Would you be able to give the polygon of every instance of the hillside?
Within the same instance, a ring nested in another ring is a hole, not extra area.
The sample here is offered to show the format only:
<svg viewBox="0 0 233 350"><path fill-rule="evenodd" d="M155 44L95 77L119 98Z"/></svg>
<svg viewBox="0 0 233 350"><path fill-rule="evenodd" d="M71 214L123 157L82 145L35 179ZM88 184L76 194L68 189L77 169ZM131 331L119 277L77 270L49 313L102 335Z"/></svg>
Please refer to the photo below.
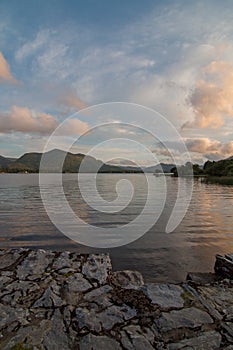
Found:
<svg viewBox="0 0 233 350"><path fill-rule="evenodd" d="M130 170L123 167L121 167L103 163L103 162L94 158L80 153L75 154L56 149L44 154L43 163L43 167L42 171L47 172L59 172L62 165L63 158L64 162L62 169L63 173L74 173L78 172L82 160L86 157L85 162L85 166L82 167L82 172L88 173L97 172L131 172ZM42 159L42 153L26 153L22 156L15 160L9 160L3 157L0 157L0 167L1 171L13 173L22 172L33 172L31 173L39 172L41 157Z"/></svg>
<svg viewBox="0 0 233 350"><path fill-rule="evenodd" d="M204 172L206 175L213 176L233 176L233 157L230 157L230 158L222 160L216 161L207 161L204 165Z"/></svg>
<svg viewBox="0 0 233 350"><path fill-rule="evenodd" d="M15 159L3 157L4 156L0 156L0 168L4 168L8 166L10 164L15 161Z"/></svg>

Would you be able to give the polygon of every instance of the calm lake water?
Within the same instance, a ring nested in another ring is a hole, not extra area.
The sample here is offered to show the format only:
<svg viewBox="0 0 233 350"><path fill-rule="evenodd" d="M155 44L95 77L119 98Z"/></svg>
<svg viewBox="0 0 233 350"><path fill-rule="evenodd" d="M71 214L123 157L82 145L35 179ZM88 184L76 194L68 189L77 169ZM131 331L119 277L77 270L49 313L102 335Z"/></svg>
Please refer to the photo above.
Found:
<svg viewBox="0 0 233 350"><path fill-rule="evenodd" d="M0 174L0 247L24 247L62 250L66 249L83 253L109 251L113 262L114 270L125 269L133 269L141 271L146 281L168 281L177 282L185 279L187 272L194 271L201 272L212 271L216 253L233 252L233 187L205 184L195 180L192 199L191 203L184 219L173 233L165 234L165 228L176 194L178 184L176 178L166 177L168 193L165 207L158 221L143 237L132 243L122 247L107 249L97 249L84 246L70 240L62 234L58 230L50 221L43 206L38 185L38 174ZM110 227L125 224L132 220L140 213L144 206L147 193L147 183L143 174L102 174L98 176L97 187L99 192L107 202L116 199L116 183L123 178L127 178L133 184L135 191L130 206L118 213L113 214L105 213L99 213L84 202L78 189L76 174L66 174L63 181L65 194L72 208L84 221L99 227ZM153 193L155 210L160 198L159 194L162 178L158 177L154 179L157 184ZM46 190L50 193L54 192L52 176ZM190 179L182 179L182 187L190 186ZM86 185L88 189L89 175L83 174L86 178ZM112 205L106 202L106 206ZM57 196L59 203L59 192Z"/></svg>

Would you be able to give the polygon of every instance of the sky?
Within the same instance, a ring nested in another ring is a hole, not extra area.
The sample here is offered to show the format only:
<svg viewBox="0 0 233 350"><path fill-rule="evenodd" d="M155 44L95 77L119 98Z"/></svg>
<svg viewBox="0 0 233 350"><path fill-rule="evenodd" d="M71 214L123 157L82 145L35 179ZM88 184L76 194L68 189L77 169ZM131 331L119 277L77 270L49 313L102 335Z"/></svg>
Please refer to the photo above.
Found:
<svg viewBox="0 0 233 350"><path fill-rule="evenodd" d="M139 104L157 111L176 127L187 147L194 162L202 163L207 160L215 160L233 156L233 2L229 0L184 1L128 0L122 1L92 0L20 0L0 0L0 155L17 157L26 152L42 151L50 134L68 117L78 111L91 106L115 101ZM122 128L116 127L117 117L114 113L98 115L90 109L88 113L78 112L75 118L67 124L66 133L79 136L87 132L100 122L113 122L109 133L112 138L119 138L122 133ZM121 121L144 125L144 116L140 112L131 117ZM151 148L155 148L163 156L162 160L166 161L165 150L160 149L159 143L147 141ZM100 130L96 133L92 131L92 144L98 142ZM156 114L151 125L151 131L156 132ZM175 140L170 139L170 147L175 149ZM125 152L128 146L119 147ZM85 146L78 145L85 152Z"/></svg>

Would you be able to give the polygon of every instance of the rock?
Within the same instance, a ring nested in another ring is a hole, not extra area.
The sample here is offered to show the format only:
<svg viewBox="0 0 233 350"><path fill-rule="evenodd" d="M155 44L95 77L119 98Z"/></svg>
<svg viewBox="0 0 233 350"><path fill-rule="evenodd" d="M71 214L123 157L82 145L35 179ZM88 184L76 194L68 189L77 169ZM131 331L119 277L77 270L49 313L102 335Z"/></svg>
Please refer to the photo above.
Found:
<svg viewBox="0 0 233 350"><path fill-rule="evenodd" d="M21 257L20 252L20 250L11 250L7 251L1 251L0 254L0 270L2 269L9 268L14 264L15 264L20 257Z"/></svg>
<svg viewBox="0 0 233 350"><path fill-rule="evenodd" d="M20 350L20 345L25 347L23 348L28 349L33 349L39 350L43 349L41 345L43 340L44 335L47 331L51 329L51 321L47 320L42 320L39 324L38 326L29 326L21 328L17 331L16 335L12 336L6 346L4 346L2 350L6 350L17 349L17 345Z"/></svg>
<svg viewBox="0 0 233 350"><path fill-rule="evenodd" d="M71 268L72 263L70 257L70 252L66 251L64 252L62 252L54 261L52 267L53 269L58 270L66 268Z"/></svg>
<svg viewBox="0 0 233 350"><path fill-rule="evenodd" d="M52 287L48 287L40 298L37 300L35 302L32 306L32 308L48 308L59 307L63 305L64 303L64 302L61 298L61 297L54 293Z"/></svg>
<svg viewBox="0 0 233 350"><path fill-rule="evenodd" d="M111 299L111 295L112 287L108 285L105 285L86 293L84 297L84 300L91 302L95 302L97 304L102 308L100 309L104 309L112 305L113 303Z"/></svg>
<svg viewBox="0 0 233 350"><path fill-rule="evenodd" d="M108 293L111 291L112 291L112 287L108 285L105 285L98 288L94 289L91 291L86 293L84 297L85 300L90 301L94 301L98 299L98 297L99 297Z"/></svg>
<svg viewBox="0 0 233 350"><path fill-rule="evenodd" d="M0 290L1 290L6 286L10 284L13 280L10 278L6 276L1 275L0 280Z"/></svg>
<svg viewBox="0 0 233 350"><path fill-rule="evenodd" d="M62 288L62 292L67 303L73 305L77 305L81 297L81 294L93 288L91 284L85 279L81 273L75 273L67 278Z"/></svg>
<svg viewBox="0 0 233 350"><path fill-rule="evenodd" d="M88 334L81 339L79 347L80 349L81 350L120 350L122 349L119 343L115 340L109 337L105 336L96 336L92 334Z"/></svg>
<svg viewBox="0 0 233 350"><path fill-rule="evenodd" d="M108 276L112 269L110 258L108 254L100 254L98 255L92 254L88 256L87 260L83 265L82 272L86 277L88 280L92 281L96 281L101 285L105 284L107 280Z"/></svg>
<svg viewBox="0 0 233 350"><path fill-rule="evenodd" d="M178 343L169 344L168 350L172 350L188 349L199 350L218 350L220 347L222 337L219 333L214 331L210 331L203 334L194 338L186 339Z"/></svg>
<svg viewBox="0 0 233 350"><path fill-rule="evenodd" d="M72 271L79 272L80 270L82 256L79 255L74 253L71 253L67 251L61 253L60 254L53 263L52 269L59 270L63 269L63 270L67 269L67 271L74 270Z"/></svg>
<svg viewBox="0 0 233 350"><path fill-rule="evenodd" d="M76 309L76 318L78 323L79 329L86 328L90 331L100 332L102 329L107 331L112 329L116 324L122 324L136 316L136 311L128 306L127 305L119 306L112 305L101 312L97 312L94 308L89 309L85 308L80 308L80 307Z"/></svg>
<svg viewBox="0 0 233 350"><path fill-rule="evenodd" d="M131 325L126 327L125 327L123 332L121 332L122 337L121 338L122 345L128 350L153 350L154 348L150 342L147 337L147 334L143 334L143 332L140 326L135 325ZM153 344L154 340L153 338L152 342Z"/></svg>
<svg viewBox="0 0 233 350"><path fill-rule="evenodd" d="M24 309L19 307L17 308L12 308L12 307L1 304L0 305L0 329L4 328L11 325L11 324L15 324L16 327L18 324L25 325L28 323L26 318L28 315L28 311L24 310Z"/></svg>
<svg viewBox="0 0 233 350"><path fill-rule="evenodd" d="M193 283L203 285L213 283L217 281L218 280L217 276L213 273L188 273L187 277L186 278L187 281L192 281Z"/></svg>
<svg viewBox="0 0 233 350"><path fill-rule="evenodd" d="M54 313L54 315L51 320L51 327L48 331L44 336L43 341L42 343L45 348L45 349L54 350L60 349L65 350L70 350L71 348L69 344L69 341L67 336L62 318L62 316L59 310L57 308Z"/></svg>
<svg viewBox="0 0 233 350"><path fill-rule="evenodd" d="M115 285L125 289L139 289L144 285L144 281L142 276L141 273L140 273L136 271L125 270L123 271L112 272L112 283Z"/></svg>
<svg viewBox="0 0 233 350"><path fill-rule="evenodd" d="M226 254L223 258L223 256L217 254L214 268L216 274L219 275L224 278L228 278L233 279L233 262L232 258L233 254Z"/></svg>
<svg viewBox="0 0 233 350"><path fill-rule="evenodd" d="M81 292L85 292L93 287L92 286L86 279L85 279L81 273L76 273L70 276L66 279L66 283L68 287L68 291L71 293Z"/></svg>
<svg viewBox="0 0 233 350"><path fill-rule="evenodd" d="M220 285L215 285L217 286L202 286L198 287L199 294L213 306L215 310L216 310L222 315L227 315L232 313L233 311L233 287L228 287Z"/></svg>
<svg viewBox="0 0 233 350"><path fill-rule="evenodd" d="M184 299L183 301L182 294L184 293L183 289L179 286L171 284L147 284L143 289L144 293L148 296L152 303L157 305L163 309L177 308L182 308L184 304Z"/></svg>
<svg viewBox="0 0 233 350"><path fill-rule="evenodd" d="M115 324L120 324L131 319L136 316L136 311L128 306L127 305L119 306L112 305L101 313L98 316L102 325L105 330L109 330L112 329Z"/></svg>
<svg viewBox="0 0 233 350"><path fill-rule="evenodd" d="M207 312L201 310L194 307L184 309L180 310L174 310L168 313L169 312L163 312L161 317L156 321L156 325L157 325L160 331L164 333L168 331L180 328L191 328L191 329L207 324L212 324L213 322L212 318L211 318Z"/></svg>
<svg viewBox="0 0 233 350"><path fill-rule="evenodd" d="M31 251L29 254L18 267L17 270L17 276L20 280L24 280L28 279L30 280L34 280L40 277L44 273L48 266L52 262L54 255L55 254L49 251L39 250L37 251Z"/></svg>

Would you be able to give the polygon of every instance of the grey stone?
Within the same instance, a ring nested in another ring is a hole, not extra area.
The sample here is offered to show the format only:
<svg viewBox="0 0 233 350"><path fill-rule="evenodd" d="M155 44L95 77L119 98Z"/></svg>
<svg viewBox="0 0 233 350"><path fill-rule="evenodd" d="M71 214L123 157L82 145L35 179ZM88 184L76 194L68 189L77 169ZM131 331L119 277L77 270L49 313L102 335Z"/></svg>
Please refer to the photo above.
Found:
<svg viewBox="0 0 233 350"><path fill-rule="evenodd" d="M129 289L137 289L141 288L144 284L144 281L142 275L137 271L123 270L125 271L121 271L113 272L112 275L112 283L115 283L113 284L122 288Z"/></svg>
<svg viewBox="0 0 233 350"><path fill-rule="evenodd" d="M24 309L19 307L17 308L12 308L12 307L1 304L0 305L0 329L1 329L14 323L15 324L17 325L18 323L22 325L24 325L28 324L28 322L26 318L28 315L28 311L24 310Z"/></svg>
<svg viewBox="0 0 233 350"><path fill-rule="evenodd" d="M32 280L39 278L45 271L48 266L51 262L55 254L49 251L39 250L37 251L31 251L29 254L18 267L17 270L17 277L21 280L29 279Z"/></svg>
<svg viewBox="0 0 233 350"><path fill-rule="evenodd" d="M108 330L112 329L116 324L122 324L136 316L136 311L128 306L127 305L119 306L112 305L101 312L97 312L92 308L89 309L85 308L76 308L76 316L79 327L81 329L85 327L91 331L99 332L103 329Z"/></svg>
<svg viewBox="0 0 233 350"><path fill-rule="evenodd" d="M51 320L51 328L46 334L45 332L44 338L42 343L45 348L45 349L54 350L60 349L65 350L70 350L69 340L68 339L63 321L62 316L59 310L57 308L54 313L54 315Z"/></svg>
<svg viewBox="0 0 233 350"><path fill-rule="evenodd" d="M92 288L92 285L85 279L81 273L75 273L67 278L66 281L67 286L68 284L68 289L70 293L81 292L85 292L91 288Z"/></svg>
<svg viewBox="0 0 233 350"><path fill-rule="evenodd" d="M162 315L156 322L156 323L158 327L163 333L174 329L181 328L195 328L202 325L208 324L212 324L213 322L212 318L211 318L207 312L201 310L194 307L184 309L180 310L174 310L170 312L162 313Z"/></svg>
<svg viewBox="0 0 233 350"><path fill-rule="evenodd" d="M233 288L231 287L226 286L222 285L216 285L218 286L214 286L206 287L202 286L198 288L199 293L203 296L205 300L207 300L209 304L210 304L221 314L227 314L229 309L229 313L233 312L232 311L233 303Z"/></svg>
<svg viewBox="0 0 233 350"><path fill-rule="evenodd" d="M65 302L61 299L62 298L53 292L52 287L48 287L40 298L37 300L35 302L32 306L32 308L49 308L62 306L64 303Z"/></svg>
<svg viewBox="0 0 233 350"><path fill-rule="evenodd" d="M222 338L220 334L214 331L210 331L203 334L194 338L186 339L178 343L174 343L169 345L169 350L192 349L195 350L216 350L220 348L221 340Z"/></svg>
<svg viewBox="0 0 233 350"><path fill-rule="evenodd" d="M183 301L182 294L184 293L183 289L179 286L171 284L154 284L150 283L152 284L147 284L143 289L144 293L149 297L153 304L155 304L159 306L164 309L175 308L182 308L184 304L184 299Z"/></svg>
<svg viewBox="0 0 233 350"><path fill-rule="evenodd" d="M54 260L53 265L53 269L57 270L65 268L70 268L71 266L70 252L66 251L64 252L63 252Z"/></svg>
<svg viewBox="0 0 233 350"><path fill-rule="evenodd" d="M21 255L20 255L18 250L10 250L6 252L4 251L2 251L0 255L0 269L3 269L11 266L11 265L15 264L18 259L19 259Z"/></svg>
<svg viewBox="0 0 233 350"><path fill-rule="evenodd" d="M121 346L120 345L116 340L106 336L96 336L92 334L88 334L81 339L80 344L80 350L121 350Z"/></svg>
<svg viewBox="0 0 233 350"><path fill-rule="evenodd" d="M94 301L99 297L108 293L111 291L112 291L112 287L108 285L105 285L98 288L94 289L91 291L86 293L84 297L85 300L90 301Z"/></svg>
<svg viewBox="0 0 233 350"><path fill-rule="evenodd" d="M122 337L121 338L122 345L128 350L153 350L154 348L152 345L154 341L154 338L149 340L147 337L147 334L144 333L140 327L140 326L135 325L131 325L124 328L124 332L121 332Z"/></svg>
<svg viewBox="0 0 233 350"><path fill-rule="evenodd" d="M86 292L92 288L92 285L85 279L81 273L76 273L66 278L65 284L63 286L63 293L65 301L69 304L73 305L77 305L81 298L82 293Z"/></svg>
<svg viewBox="0 0 233 350"><path fill-rule="evenodd" d="M224 278L228 278L233 279L233 265L232 254L230 254L223 256L217 254L214 268L216 274L219 275Z"/></svg>
<svg viewBox="0 0 233 350"><path fill-rule="evenodd" d="M111 297L111 295L112 287L108 285L105 285L86 293L84 296L84 300L91 302L94 302L99 305L101 309L104 309L112 305L113 303Z"/></svg>
<svg viewBox="0 0 233 350"><path fill-rule="evenodd" d="M93 254L89 256L88 255L87 261L83 264L82 271L82 272L86 277L88 279L91 281L98 281L99 284L105 284L107 280L108 276L111 271L112 268L110 258L108 254L101 254L97 255Z"/></svg>
<svg viewBox="0 0 233 350"><path fill-rule="evenodd" d="M102 327L101 323L94 309L92 307L90 310L86 308L77 308L75 312L76 312L76 318L78 325L78 327L81 331L84 327L86 328L90 331L99 332L101 331Z"/></svg>
<svg viewBox="0 0 233 350"><path fill-rule="evenodd" d="M101 313L98 316L102 325L105 330L109 330L112 329L115 324L119 324L132 318L136 316L136 310L132 309L128 306L127 305L123 306L118 306L112 305Z"/></svg>
<svg viewBox="0 0 233 350"><path fill-rule="evenodd" d="M0 288L1 290L6 286L13 281L12 279L6 276L2 276L1 274L0 281Z"/></svg>
<svg viewBox="0 0 233 350"><path fill-rule="evenodd" d="M42 320L38 326L28 326L20 328L15 335L11 337L8 343L4 346L3 350L11 350L15 346L19 344L24 344L25 350L28 347L30 350L33 346L33 349L40 350L45 348L41 346L44 336L44 334L50 330L51 328L51 321L47 320Z"/></svg>

